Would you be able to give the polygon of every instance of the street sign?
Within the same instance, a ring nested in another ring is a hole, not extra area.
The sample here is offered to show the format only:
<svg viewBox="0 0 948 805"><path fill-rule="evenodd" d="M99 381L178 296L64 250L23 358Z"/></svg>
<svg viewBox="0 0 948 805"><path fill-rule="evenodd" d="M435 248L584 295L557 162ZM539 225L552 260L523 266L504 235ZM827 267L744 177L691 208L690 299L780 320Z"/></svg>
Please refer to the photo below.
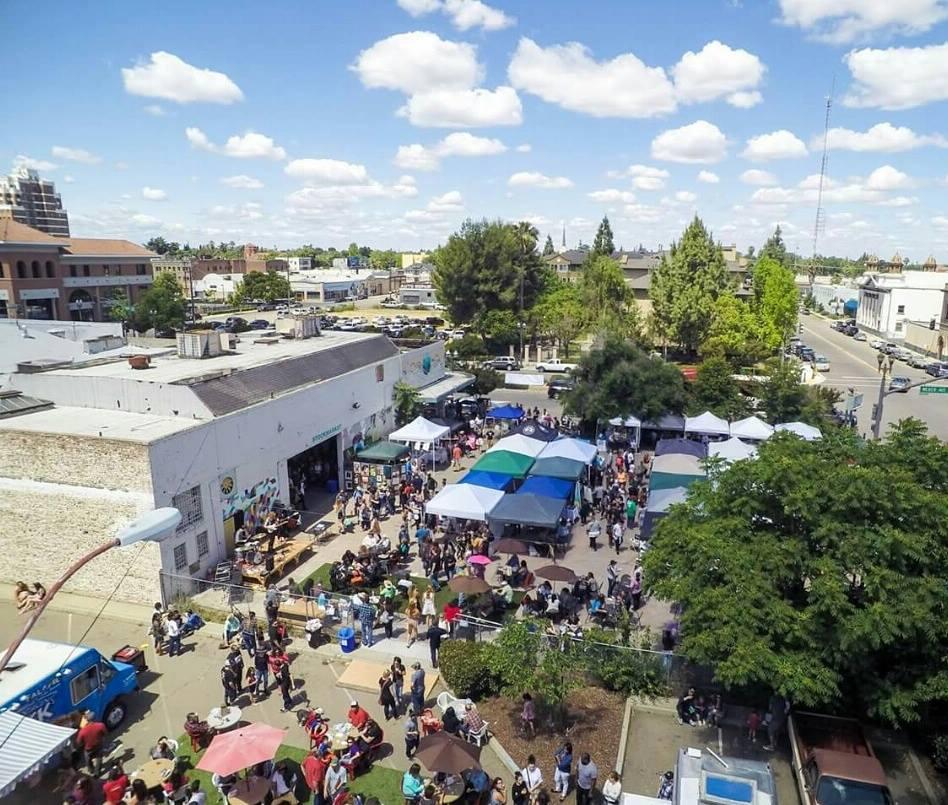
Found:
<svg viewBox="0 0 948 805"><path fill-rule="evenodd" d="M862 407L864 399L864 395L861 393L854 393L850 392L845 399L845 409L846 413L850 413Z"/></svg>
<svg viewBox="0 0 948 805"><path fill-rule="evenodd" d="M948 385L922 385L920 388L920 394L948 394Z"/></svg>

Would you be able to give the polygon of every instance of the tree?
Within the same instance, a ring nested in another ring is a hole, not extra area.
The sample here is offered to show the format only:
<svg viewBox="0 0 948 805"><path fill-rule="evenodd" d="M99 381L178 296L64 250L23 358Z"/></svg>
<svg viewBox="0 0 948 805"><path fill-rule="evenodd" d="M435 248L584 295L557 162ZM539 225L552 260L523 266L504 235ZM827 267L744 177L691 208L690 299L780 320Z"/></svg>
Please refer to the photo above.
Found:
<svg viewBox="0 0 948 805"><path fill-rule="evenodd" d="M611 257L593 252L585 261L579 287L582 302L587 312L588 320L593 327L604 333L625 337L637 335L639 330L638 309L626 284L620 266Z"/></svg>
<svg viewBox="0 0 948 805"><path fill-rule="evenodd" d="M290 284L285 275L279 272L273 271L260 272L256 271L245 274L243 280L234 293L234 302L241 303L256 300L271 302L277 299L288 299L291 292Z"/></svg>
<svg viewBox="0 0 948 805"><path fill-rule="evenodd" d="M555 254L555 247L551 236L548 234L545 242L542 254L545 257L550 256Z"/></svg>
<svg viewBox="0 0 948 805"><path fill-rule="evenodd" d="M523 308L530 310L547 280L548 270L544 267L536 250L536 230L528 224L522 226L498 221L472 221L468 220L432 257L435 267L433 280L438 292L438 298L447 307L450 318L456 324L470 323L485 312L505 310L519 314L521 279L523 284Z"/></svg>
<svg viewBox="0 0 948 805"><path fill-rule="evenodd" d="M774 361L765 380L760 382L757 395L768 421L774 424L799 420L807 399L807 391L800 381L800 369L798 364Z"/></svg>
<svg viewBox="0 0 948 805"><path fill-rule="evenodd" d="M397 426L401 426L406 424L416 417L420 408L420 395L417 389L405 382L400 380L393 386L393 401Z"/></svg>
<svg viewBox="0 0 948 805"><path fill-rule="evenodd" d="M774 258L769 256L761 256L755 266L753 276L753 294L754 306L761 323L765 341L771 350L782 348L796 329L799 303L799 293L797 289L793 272Z"/></svg>
<svg viewBox="0 0 948 805"><path fill-rule="evenodd" d="M504 379L502 374L494 369L478 366L468 371L475 377L473 384L469 388L471 393L476 395L485 396L494 390L504 385Z"/></svg>
<svg viewBox="0 0 948 805"><path fill-rule="evenodd" d="M786 267L791 266L791 261L785 244L783 240L781 227L777 225L773 234L766 242L758 254L758 262L765 258L769 258Z"/></svg>
<svg viewBox="0 0 948 805"><path fill-rule="evenodd" d="M609 336L601 348L592 350L583 356L574 374L577 381L576 388L565 396L564 407L567 412L593 424L618 416L632 414L644 420L654 420L667 413L681 413L686 399L683 378L678 368L656 357L652 357L626 339Z"/></svg>
<svg viewBox="0 0 948 805"><path fill-rule="evenodd" d="M179 328L183 323L185 315L185 302L178 282L174 275L168 272L162 272L156 277L152 286L142 294L135 308L135 312L133 328L140 332L155 328L162 329Z"/></svg>
<svg viewBox="0 0 948 805"><path fill-rule="evenodd" d="M145 244L145 248L159 255L166 255L170 250L169 243L162 237L158 236L150 238Z"/></svg>
<svg viewBox="0 0 948 805"><path fill-rule="evenodd" d="M720 417L730 420L741 419L749 414L750 408L746 399L741 392L740 386L733 376L734 370L731 364L720 356L705 360L698 368L696 380L690 387L692 400L688 408L696 415L708 410Z"/></svg>
<svg viewBox="0 0 948 805"><path fill-rule="evenodd" d="M669 253L663 256L660 264L652 276L650 291L655 330L664 340L678 345L687 353L694 353L707 336L710 327L712 306L717 298L728 290L729 281L722 252L700 219L696 215L678 242L673 244Z"/></svg>
<svg viewBox="0 0 948 805"><path fill-rule="evenodd" d="M693 484L686 502L673 508L660 523L644 558L646 576L658 597L678 604L682 613L682 651L691 661L713 667L716 679L726 686L760 685L775 690L803 708L829 708L864 713L900 726L917 720L930 706L948 699L948 676L943 658L948 654L948 584L948 445L928 436L922 422L905 420L883 442L863 442L853 433L836 429L814 443L780 433L760 447L757 460L737 462L710 483Z"/></svg>
<svg viewBox="0 0 948 805"><path fill-rule="evenodd" d="M489 310L480 314L473 323L473 328L481 337L487 346L488 350L495 351L506 348L510 345L517 343L519 336L518 321L516 315L508 310Z"/></svg>
<svg viewBox="0 0 948 805"><path fill-rule="evenodd" d="M598 228L594 241L591 255L601 255L610 256L615 252L613 232L607 216L604 216Z"/></svg>
<svg viewBox="0 0 948 805"><path fill-rule="evenodd" d="M544 292L531 312L531 320L536 323L539 330L555 339L567 358L571 342L581 334L589 322L589 312L583 302L579 289L576 285L555 279Z"/></svg>
<svg viewBox="0 0 948 805"><path fill-rule="evenodd" d="M716 357L723 358L737 366L753 364L767 356L772 350L767 340L767 335L758 316L750 305L732 294L727 293L720 295L712 305L710 325L705 339L700 346L699 352L704 358Z"/></svg>

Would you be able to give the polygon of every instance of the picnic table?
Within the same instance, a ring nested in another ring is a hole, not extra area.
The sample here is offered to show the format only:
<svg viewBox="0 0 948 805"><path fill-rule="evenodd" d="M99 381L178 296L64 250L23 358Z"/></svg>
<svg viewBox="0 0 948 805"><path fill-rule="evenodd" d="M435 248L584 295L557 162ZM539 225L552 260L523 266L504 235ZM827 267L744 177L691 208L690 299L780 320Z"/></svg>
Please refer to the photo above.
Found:
<svg viewBox="0 0 948 805"><path fill-rule="evenodd" d="M161 758L147 761L138 769L132 774L132 778L142 780L148 790L159 788L165 781L170 774L173 768L173 761L168 759Z"/></svg>
<svg viewBox="0 0 948 805"><path fill-rule="evenodd" d="M265 588L272 578L280 577L284 572L299 563L303 556L309 552L313 545L313 538L308 535L293 538L276 547L272 555L272 570L267 570L266 560L263 564L243 567L242 574L244 582L250 585Z"/></svg>

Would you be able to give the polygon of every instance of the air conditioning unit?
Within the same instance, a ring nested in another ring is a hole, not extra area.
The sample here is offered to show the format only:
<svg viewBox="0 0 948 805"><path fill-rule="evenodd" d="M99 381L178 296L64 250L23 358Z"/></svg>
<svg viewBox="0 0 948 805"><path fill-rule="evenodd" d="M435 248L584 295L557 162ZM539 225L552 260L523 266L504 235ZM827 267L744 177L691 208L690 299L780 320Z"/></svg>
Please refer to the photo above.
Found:
<svg viewBox="0 0 948 805"><path fill-rule="evenodd" d="M201 359L220 355L224 350L221 339L216 331L209 330L194 330L176 333L178 357L184 358Z"/></svg>

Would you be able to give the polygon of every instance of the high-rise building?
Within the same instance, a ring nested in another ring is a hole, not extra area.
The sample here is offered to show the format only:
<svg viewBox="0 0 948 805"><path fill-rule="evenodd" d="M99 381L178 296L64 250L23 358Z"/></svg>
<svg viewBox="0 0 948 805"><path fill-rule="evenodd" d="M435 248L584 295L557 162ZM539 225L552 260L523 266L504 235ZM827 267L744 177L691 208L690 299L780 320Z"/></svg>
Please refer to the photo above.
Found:
<svg viewBox="0 0 948 805"><path fill-rule="evenodd" d="M40 178L35 170L19 167L9 176L0 178L0 218L9 218L50 235L68 237L70 234L67 211L63 208L60 195L56 192L54 183Z"/></svg>

